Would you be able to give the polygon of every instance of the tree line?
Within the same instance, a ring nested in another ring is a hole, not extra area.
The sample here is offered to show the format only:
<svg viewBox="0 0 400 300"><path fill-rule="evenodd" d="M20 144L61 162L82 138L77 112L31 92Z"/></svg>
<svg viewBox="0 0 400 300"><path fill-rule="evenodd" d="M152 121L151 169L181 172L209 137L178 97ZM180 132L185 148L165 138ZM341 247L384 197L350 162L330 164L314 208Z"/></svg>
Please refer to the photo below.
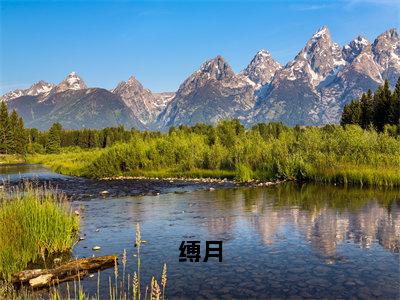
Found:
<svg viewBox="0 0 400 300"><path fill-rule="evenodd" d="M22 118L18 116L17 112L14 109L10 114L5 103L6 102L1 102L0 107L0 154L25 154L27 150L28 143L28 136L27 132L24 127L24 124Z"/></svg>
<svg viewBox="0 0 400 300"><path fill-rule="evenodd" d="M128 142L134 139L150 140L161 136L165 133L154 131L147 131L141 132L135 129L127 130L122 126L99 129L83 129L75 130L65 129L58 123L54 123L47 131L40 131L34 128L26 129L22 119L15 110L8 112L6 103L2 102L0 108L0 154L52 153L59 153L62 147L78 147L83 149L104 148L111 146L118 142ZM341 125L356 124L364 129L375 128L378 132L387 131L393 135L400 134L400 77L393 92L390 90L388 80L373 93L370 90L362 95L359 100L354 100L345 106L341 119ZM242 133L247 129L237 120L223 121L216 126L200 124L190 127L184 125L169 128L168 135L180 133L204 135L211 146L216 140L228 147L234 143L234 137ZM251 130L256 131L263 137L273 135L277 137L282 132L288 130L285 125L278 123L265 124L261 123L253 126Z"/></svg>
<svg viewBox="0 0 400 300"><path fill-rule="evenodd" d="M201 124L192 127L180 126L165 133L156 133L132 132L132 138L128 143L122 142L103 149L81 150L67 150L58 155L37 156L36 163L43 163L64 174L97 178L103 178L119 176L139 176L165 178L175 177L184 178L193 177L234 178L239 181L262 180L293 180L362 185L392 185L400 186L400 138L388 132L378 133L373 127L366 130L357 125L334 125L302 127L298 126L291 128L279 123L258 124L250 128L246 128L237 120L221 121L214 126Z"/></svg>
<svg viewBox="0 0 400 300"><path fill-rule="evenodd" d="M24 155L28 153L58 153L64 147L77 147L85 149L92 148L105 148L110 146L117 142L128 142L132 137L133 132L138 132L135 129L127 130L122 126L106 128L100 130L96 129L87 129L73 130L63 129L60 123L54 123L47 131L40 131L35 128L25 128L22 118L18 116L17 112L14 110L9 114L6 102L1 102L0 107L0 154L19 154Z"/></svg>
<svg viewBox="0 0 400 300"><path fill-rule="evenodd" d="M34 128L28 129L29 135L32 145L32 151L36 153L58 153L62 147L78 147L83 149L96 148L105 148L110 146L117 142L128 142L132 136L132 132L136 131L135 129L127 130L122 126L100 129L83 129L77 130L63 129L60 123L55 123L46 131L40 131Z"/></svg>
<svg viewBox="0 0 400 300"><path fill-rule="evenodd" d="M365 129L373 126L377 131L381 132L385 130L386 127L388 130L400 133L400 77L393 92L389 89L389 82L386 80L384 84L377 89L374 94L370 89L367 93L363 93L360 99L352 101L344 106L344 108L341 119L341 125L356 124Z"/></svg>

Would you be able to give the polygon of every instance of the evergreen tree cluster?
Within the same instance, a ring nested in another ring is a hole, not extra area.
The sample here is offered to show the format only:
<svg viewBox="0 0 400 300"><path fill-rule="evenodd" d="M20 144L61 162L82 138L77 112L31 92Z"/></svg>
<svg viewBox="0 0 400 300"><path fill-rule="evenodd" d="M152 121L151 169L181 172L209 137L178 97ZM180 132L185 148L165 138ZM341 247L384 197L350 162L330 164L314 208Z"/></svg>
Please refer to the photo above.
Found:
<svg viewBox="0 0 400 300"><path fill-rule="evenodd" d="M381 132L385 130L385 128L395 132L400 132L400 77L393 92L389 89L389 82L386 80L383 86L380 86L373 94L370 89L366 94L364 93L359 100L354 100L345 106L342 114L341 121L341 125L356 124L360 126L364 129L373 126L377 131Z"/></svg>
<svg viewBox="0 0 400 300"><path fill-rule="evenodd" d="M14 109L10 114L5 102L1 102L0 109L0 154L23 154L30 153L59 153L62 147L77 147L85 149L94 148L103 148L108 147L118 142L129 142L133 134L136 130L127 130L122 126L106 128L100 130L96 129L89 129L71 130L63 129L60 123L55 123L46 131L40 131L35 128L28 129L24 128L24 124L22 119ZM143 132L143 136L156 134L160 133Z"/></svg>
<svg viewBox="0 0 400 300"><path fill-rule="evenodd" d="M10 114L5 103L6 102L1 102L0 107L0 154L25 154L27 151L28 141L28 137L22 118L18 116L18 115L14 109Z"/></svg>
<svg viewBox="0 0 400 300"><path fill-rule="evenodd" d="M47 131L41 132L34 128L29 129L29 135L32 142L32 152L41 153L58 153L62 147L78 147L83 149L98 148L106 148L118 142L129 142L135 130L127 130L122 126L106 128L100 130L96 129L83 129L77 130L63 129L60 123L54 123Z"/></svg>

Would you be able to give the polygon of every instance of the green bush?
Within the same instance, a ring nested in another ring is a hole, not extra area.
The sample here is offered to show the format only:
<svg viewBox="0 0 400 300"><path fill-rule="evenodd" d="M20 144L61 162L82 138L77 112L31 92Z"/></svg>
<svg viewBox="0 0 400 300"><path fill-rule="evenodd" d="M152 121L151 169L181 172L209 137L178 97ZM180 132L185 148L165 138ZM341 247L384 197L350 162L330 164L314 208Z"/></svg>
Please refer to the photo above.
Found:
<svg viewBox="0 0 400 300"><path fill-rule="evenodd" d="M247 166L243 164L238 164L236 167L235 176L235 180L239 182L248 182L252 180L253 178L252 170Z"/></svg>
<svg viewBox="0 0 400 300"><path fill-rule="evenodd" d="M135 133L135 138L126 143L118 143L110 147L96 150L71 152L52 155L33 156L27 159L33 162L41 162L62 173L97 178L120 176L147 176L159 177L178 176L193 177L193 174L208 174L212 177L219 177L223 174L235 174L238 181L247 181L251 179L271 180L278 179L313 181L363 185L400 185L400 136L393 136L393 128L388 128L384 133L378 133L372 128L365 130L356 125L315 127L289 128L279 124L260 124L247 131L235 122L224 121L215 127L200 126L175 128L168 133Z"/></svg>

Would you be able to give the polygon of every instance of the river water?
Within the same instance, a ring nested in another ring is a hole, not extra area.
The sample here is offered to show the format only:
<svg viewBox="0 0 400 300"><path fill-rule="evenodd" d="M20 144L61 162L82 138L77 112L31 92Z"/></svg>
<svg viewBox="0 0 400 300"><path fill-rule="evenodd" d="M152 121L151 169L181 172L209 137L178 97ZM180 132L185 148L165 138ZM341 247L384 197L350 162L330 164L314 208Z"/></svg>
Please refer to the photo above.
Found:
<svg viewBox="0 0 400 300"><path fill-rule="evenodd" d="M74 249L73 255L77 257L89 257L93 255L107 255L127 251L127 270L132 273L136 268L136 261L134 244L136 223L140 223L142 239L148 241L141 246L142 272L143 282L149 282L153 274L160 279L163 263L167 263L168 273L166 296L170 298L296 298L362 298L399 299L400 292L400 191L347 188L330 186L283 184L271 187L228 188L212 190L195 190L183 193L171 192L154 196L116 197L103 198L95 196L72 202L73 208L81 210L81 234L87 238L78 243ZM179 247L182 241L200 240L200 262L179 262ZM24 166L25 170L16 168L6 176L28 177L35 173L35 167L48 181L61 176L37 166ZM213 258L204 262L206 241L223 241L223 261ZM100 278L101 295L108 296L109 276L114 276L114 269L102 271ZM81 281L86 290L93 295L97 289L97 275ZM92 246L101 246L101 251L93 251ZM69 176L69 184L75 184Z"/></svg>

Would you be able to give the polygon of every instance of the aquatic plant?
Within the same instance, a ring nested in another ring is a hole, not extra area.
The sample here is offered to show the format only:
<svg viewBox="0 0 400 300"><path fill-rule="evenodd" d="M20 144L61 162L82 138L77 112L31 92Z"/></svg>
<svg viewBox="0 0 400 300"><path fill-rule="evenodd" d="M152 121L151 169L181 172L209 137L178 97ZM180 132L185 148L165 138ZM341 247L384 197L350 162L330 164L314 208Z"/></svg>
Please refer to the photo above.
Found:
<svg viewBox="0 0 400 300"><path fill-rule="evenodd" d="M164 265L161 277L162 292L157 280L153 275L150 285L150 292L147 285L143 296L140 288L141 284L140 279L140 270L141 266L140 259L140 246L142 242L139 223L136 226L136 237L134 247L136 249L137 265L137 269L131 277L130 273L126 274L126 265L128 257L126 249L123 250L122 257L122 267L123 271L122 278L119 277L119 270L117 261L115 261L114 268L114 278L109 277L108 280L109 284L108 297L111 300L131 299L136 300L142 299L147 300L157 300L164 299L167 280L167 270L165 262ZM87 299L101 299L103 298L100 292L100 272L98 272L97 289L97 295L91 296L85 292L84 286L82 285L80 280L78 280L78 286L76 281L73 282L73 292L71 295L69 283L66 284L67 293L62 293L60 286L54 286L50 291L50 298L54 300Z"/></svg>
<svg viewBox="0 0 400 300"><path fill-rule="evenodd" d="M3 184L0 193L0 276L4 281L9 281L13 273L21 270L27 267L28 263L35 263L40 259L44 259L51 254L69 251L73 246L79 227L79 221L78 217L74 215L67 203L64 195L53 190L49 189L34 187L27 181L21 189L4 188Z"/></svg>

